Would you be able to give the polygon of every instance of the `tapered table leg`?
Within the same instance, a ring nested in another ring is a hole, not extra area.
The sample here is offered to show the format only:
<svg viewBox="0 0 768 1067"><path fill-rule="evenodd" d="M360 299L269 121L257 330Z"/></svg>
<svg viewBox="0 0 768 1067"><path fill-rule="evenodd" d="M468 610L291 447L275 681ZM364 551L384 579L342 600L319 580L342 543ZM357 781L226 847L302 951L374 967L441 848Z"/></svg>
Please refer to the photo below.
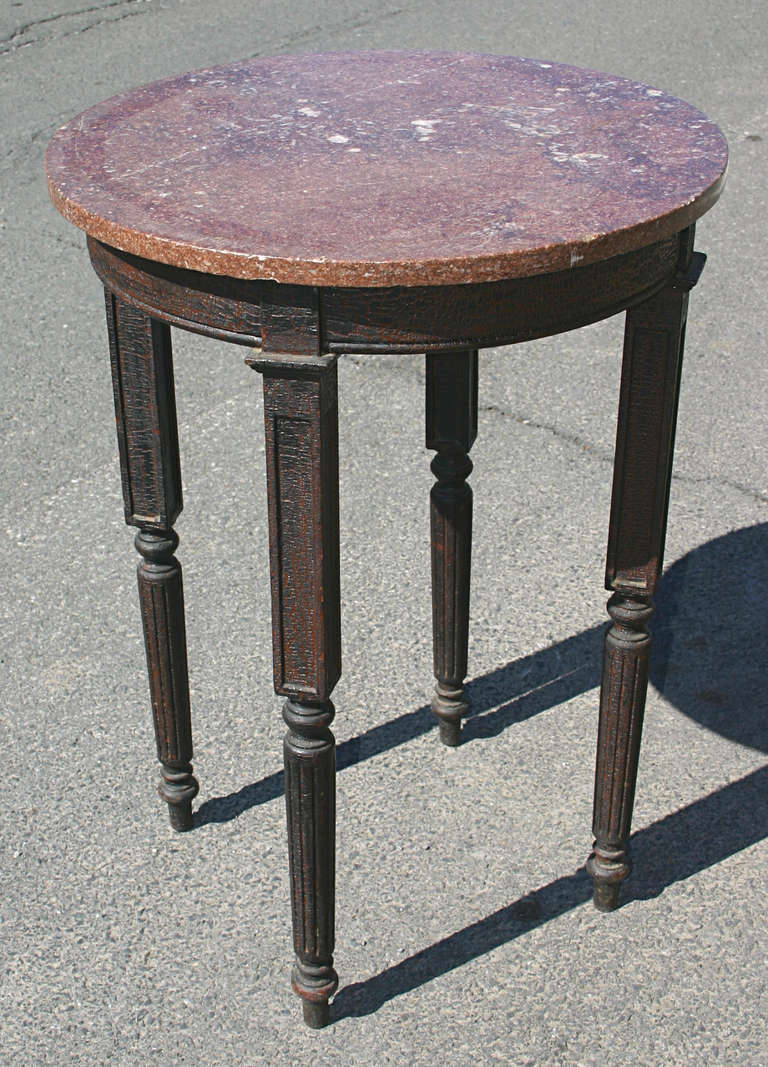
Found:
<svg viewBox="0 0 768 1067"><path fill-rule="evenodd" d="M263 374L266 439L275 691L287 697L283 715L288 728L284 746L285 779L295 962L291 984L304 1003L304 1019L310 1027L319 1028L328 1022L328 1003L339 982L333 966L335 877L335 740L330 728L335 712L329 697L341 674L339 559L337 387L336 358L324 357L297 359L273 357L246 361Z"/></svg>
<svg viewBox="0 0 768 1067"><path fill-rule="evenodd" d="M106 303L119 451L126 523L140 528L134 543L140 555L138 582L158 756L162 766L159 793L168 802L171 825L180 832L192 827L191 801L199 790L191 769L192 745L181 566L174 554L179 538L171 527L182 508L181 481L169 328L107 291Z"/></svg>
<svg viewBox="0 0 768 1067"><path fill-rule="evenodd" d="M605 587L613 592L607 607L612 620L604 645L593 820L594 850L586 866L594 881L594 905L603 911L618 907L621 884L630 871L627 847L631 824L647 686L651 639L647 626L653 612L653 596L662 568L688 295L700 272L705 257L693 251L693 227L680 234L680 254L677 277L656 295L627 311Z"/></svg>
<svg viewBox="0 0 768 1067"><path fill-rule="evenodd" d="M439 721L440 739L448 746L459 745L461 736L461 719L470 710L463 685L467 672L472 526L472 491L466 480L473 468L468 453L477 434L477 350L428 354L426 361L426 445L438 452L430 466L437 480L430 493L433 641L434 673L437 681L431 707Z"/></svg>

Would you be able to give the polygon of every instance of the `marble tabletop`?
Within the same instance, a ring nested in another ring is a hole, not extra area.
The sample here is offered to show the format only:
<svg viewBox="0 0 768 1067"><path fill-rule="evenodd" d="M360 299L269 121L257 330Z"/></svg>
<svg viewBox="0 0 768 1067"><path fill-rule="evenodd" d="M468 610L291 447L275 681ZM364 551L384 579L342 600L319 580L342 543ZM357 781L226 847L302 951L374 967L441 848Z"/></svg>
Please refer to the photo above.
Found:
<svg viewBox="0 0 768 1067"><path fill-rule="evenodd" d="M432 285L496 280L578 267L647 245L688 226L711 207L722 189L728 150L720 129L700 111L658 89L615 76L549 62L495 55L423 52L362 52L274 56L190 73L131 90L86 110L55 133L45 159L52 201L67 219L102 242L142 257L213 274L324 286Z"/></svg>

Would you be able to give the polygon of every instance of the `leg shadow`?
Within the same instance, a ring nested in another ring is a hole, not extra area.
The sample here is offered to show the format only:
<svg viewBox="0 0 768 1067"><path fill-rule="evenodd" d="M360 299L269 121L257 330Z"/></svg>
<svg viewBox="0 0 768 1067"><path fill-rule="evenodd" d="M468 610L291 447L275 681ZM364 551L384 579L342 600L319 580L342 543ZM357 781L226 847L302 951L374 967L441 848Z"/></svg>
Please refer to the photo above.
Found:
<svg viewBox="0 0 768 1067"><path fill-rule="evenodd" d="M631 849L638 868L627 885L627 900L658 896L667 887L724 860L768 836L768 766L745 777L637 832L632 838ZM343 988L334 1000L331 1010L333 1021L372 1014L385 1003L488 953L588 901L592 893L591 880L583 868L564 876L366 980Z"/></svg>
<svg viewBox="0 0 768 1067"><path fill-rule="evenodd" d="M510 725L520 722L557 705L597 685L599 681L601 625L591 629L497 669L471 682L467 687L473 710L463 727L465 742L495 736ZM337 769L341 771L437 729L437 721L427 704L415 710L392 719L340 744L337 749ZM212 798L203 803L193 817L195 828L213 822L228 822L250 808L275 799L284 793L283 771L280 771L227 796Z"/></svg>
<svg viewBox="0 0 768 1067"><path fill-rule="evenodd" d="M768 600L768 523L734 531L699 547L671 566L659 585L650 672L651 681L678 710L732 741L768 752L768 691L764 677L768 654L768 628L765 624L765 605ZM474 679L467 686L473 712L463 725L463 743L486 739L599 685L603 623ZM413 740L437 728L435 718L426 705L379 725L337 747L337 766L339 771ZM283 775L281 770L237 792L205 801L194 815L194 826L232 820L248 809L275 799L283 793Z"/></svg>

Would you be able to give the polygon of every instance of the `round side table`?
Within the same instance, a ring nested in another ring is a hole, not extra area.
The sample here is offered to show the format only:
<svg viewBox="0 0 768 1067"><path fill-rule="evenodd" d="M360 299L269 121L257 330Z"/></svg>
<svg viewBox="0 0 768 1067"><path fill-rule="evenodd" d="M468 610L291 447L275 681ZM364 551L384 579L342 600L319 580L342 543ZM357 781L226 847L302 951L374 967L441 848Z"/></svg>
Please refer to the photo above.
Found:
<svg viewBox="0 0 768 1067"><path fill-rule="evenodd" d="M715 203L723 183L728 148L718 128L693 107L643 84L563 65L495 55L383 52L272 57L187 74L125 93L86 111L56 133L46 153L50 192L57 209L86 233L93 266L104 283L126 522L138 528L139 588L163 795L175 830L190 829L194 794L182 580L173 523L183 507L169 327L173 325L244 345L264 384L275 690L286 697L285 775L295 952L293 983L310 1026L323 1026L338 979L333 966L335 775L332 691L341 674L336 359L345 352L426 353L426 442L434 450L431 529L435 694L432 705L446 745L460 742L467 657L472 506L470 449L477 433L477 350L552 335L627 310L606 574L611 620L604 648L590 873L599 909L615 908L629 867L627 852L648 673L653 595L661 571L688 294L705 261L693 248L694 222Z"/></svg>

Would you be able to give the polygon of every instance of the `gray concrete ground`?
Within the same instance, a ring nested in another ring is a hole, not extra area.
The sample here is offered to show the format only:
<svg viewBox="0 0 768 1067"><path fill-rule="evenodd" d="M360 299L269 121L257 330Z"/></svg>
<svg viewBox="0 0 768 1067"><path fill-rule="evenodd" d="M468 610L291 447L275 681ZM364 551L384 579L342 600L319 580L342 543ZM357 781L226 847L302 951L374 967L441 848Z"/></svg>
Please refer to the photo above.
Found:
<svg viewBox="0 0 768 1067"><path fill-rule="evenodd" d="M768 17L761 0L724 5L535 0L470 6L457 0L311 0L213 3L203 0L23 0L0 9L3 488L2 676L0 842L0 1063L5 1064L438 1064L765 1064L768 1060L764 886L768 868L768 738L765 689L768 514L764 263ZM283 728L271 686L260 387L237 349L177 333L177 381L186 506L179 524L186 585L200 813L194 832L175 837L154 794L155 769L129 532L123 527L101 296L80 235L56 215L46 196L41 157L57 125L117 90L187 69L270 52L386 47L454 48L530 55L604 69L656 84L697 104L721 124L733 149L729 187L698 233L710 262L692 301L668 544L635 820L635 872L624 908L607 917L592 910L582 864L589 848L604 553L621 338L618 319L568 336L482 355L481 427L474 454L476 521L471 668L475 717L459 750L441 748L426 708L430 685L427 495L432 480L423 446L421 359L358 357L341 361L344 675L335 693L339 747L338 968L342 978L331 1028L306 1032L287 984L290 950L280 748Z"/></svg>

